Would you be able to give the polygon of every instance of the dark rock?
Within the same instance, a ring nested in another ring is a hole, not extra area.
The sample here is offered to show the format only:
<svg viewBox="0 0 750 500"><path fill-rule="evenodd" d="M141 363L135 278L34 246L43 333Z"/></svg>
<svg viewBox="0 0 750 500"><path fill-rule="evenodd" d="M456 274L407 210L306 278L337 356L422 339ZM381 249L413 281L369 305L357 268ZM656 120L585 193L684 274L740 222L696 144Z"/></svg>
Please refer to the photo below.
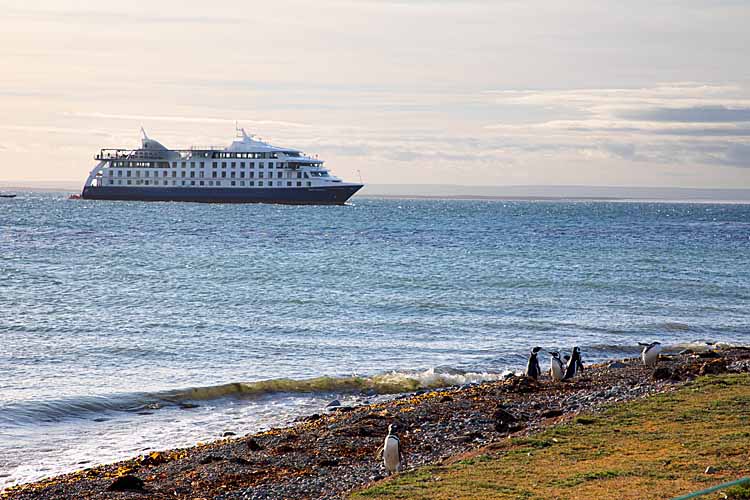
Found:
<svg viewBox="0 0 750 500"><path fill-rule="evenodd" d="M540 416L543 418L552 418L560 416L564 414L563 410L559 409L548 409L548 410L541 412Z"/></svg>
<svg viewBox="0 0 750 500"><path fill-rule="evenodd" d="M354 407L350 406L338 406L330 408L329 407L329 411L331 411L341 413L345 413L350 412L354 410Z"/></svg>
<svg viewBox="0 0 750 500"><path fill-rule="evenodd" d="M252 462L242 457L233 457L229 460L233 463L241 465L250 465Z"/></svg>
<svg viewBox="0 0 750 500"><path fill-rule="evenodd" d="M341 406L341 402L339 400L335 399L336 400L333 400L326 405L326 408L330 408L337 407Z"/></svg>
<svg viewBox="0 0 750 500"><path fill-rule="evenodd" d="M275 450L276 452L281 454L286 453L288 453L296 451L296 447L286 444L285 444L278 446Z"/></svg>
<svg viewBox="0 0 750 500"><path fill-rule="evenodd" d="M718 374L723 373L727 371L727 365L725 360L721 359L716 359L711 361L705 362L701 367L699 371L699 375Z"/></svg>
<svg viewBox="0 0 750 500"><path fill-rule="evenodd" d="M145 492L143 480L133 475L124 475L116 478L109 486L106 490L113 491L122 491Z"/></svg>
<svg viewBox="0 0 750 500"><path fill-rule="evenodd" d="M453 397L452 397L449 395L445 395L440 398L441 403L442 402L446 402L453 401Z"/></svg>
<svg viewBox="0 0 750 500"><path fill-rule="evenodd" d="M517 421L517 417L506 410L502 408L498 408L493 414L492 418L496 421L500 421L513 422Z"/></svg>
<svg viewBox="0 0 750 500"><path fill-rule="evenodd" d="M216 462L220 462L226 460L224 457L216 455L210 454L199 460L199 463L204 465Z"/></svg>
<svg viewBox="0 0 750 500"><path fill-rule="evenodd" d="M608 364L608 368L613 369L619 369L626 368L627 365L619 361L613 361Z"/></svg>
<svg viewBox="0 0 750 500"><path fill-rule="evenodd" d="M322 459L317 462L317 465L323 467L330 467L339 465L339 460L334 458L325 458L327 459Z"/></svg>
<svg viewBox="0 0 750 500"><path fill-rule="evenodd" d="M656 368L653 372L652 377L656 380L666 380L674 378L674 374L670 368L663 366Z"/></svg>
<svg viewBox="0 0 750 500"><path fill-rule="evenodd" d="M235 436L236 434L235 432L229 431L225 431L222 435L222 437L226 437Z"/></svg>
<svg viewBox="0 0 750 500"><path fill-rule="evenodd" d="M312 422L318 420L323 417L319 414L315 413L307 416L301 416L294 419L295 422Z"/></svg>
<svg viewBox="0 0 750 500"><path fill-rule="evenodd" d="M184 402L179 404L180 409L191 409L198 408L201 406L199 405L194 403L190 403Z"/></svg>
<svg viewBox="0 0 750 500"><path fill-rule="evenodd" d="M709 350L702 352L698 353L698 357L704 359L720 358L721 356L720 354L715 351L711 350Z"/></svg>
<svg viewBox="0 0 750 500"><path fill-rule="evenodd" d="M247 447L252 451L260 451L262 448L260 444L259 444L255 439L251 438L247 440Z"/></svg>

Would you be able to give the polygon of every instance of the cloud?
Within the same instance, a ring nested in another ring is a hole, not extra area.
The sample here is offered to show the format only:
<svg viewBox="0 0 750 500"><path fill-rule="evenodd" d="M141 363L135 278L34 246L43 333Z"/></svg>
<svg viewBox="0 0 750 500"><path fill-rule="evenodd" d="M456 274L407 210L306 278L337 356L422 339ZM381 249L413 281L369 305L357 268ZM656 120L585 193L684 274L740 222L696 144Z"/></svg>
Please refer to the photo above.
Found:
<svg viewBox="0 0 750 500"><path fill-rule="evenodd" d="M724 154L724 164L729 165L746 168L750 168L750 143L736 143L728 146Z"/></svg>
<svg viewBox="0 0 750 500"><path fill-rule="evenodd" d="M65 114L67 115L77 117L132 120L144 122L153 121L179 122L196 123L222 123L231 124L238 123L240 127L244 124L250 124L253 126L270 126L300 128L309 127L309 125L304 123L286 121L266 120L235 119L202 117L167 116L147 115L112 114L93 112L74 112Z"/></svg>
<svg viewBox="0 0 750 500"><path fill-rule="evenodd" d="M707 105L682 108L660 108L640 110L620 113L621 117L629 119L650 121L667 122L708 123L717 123L746 122L750 121L750 107L744 108L731 108L719 105Z"/></svg>

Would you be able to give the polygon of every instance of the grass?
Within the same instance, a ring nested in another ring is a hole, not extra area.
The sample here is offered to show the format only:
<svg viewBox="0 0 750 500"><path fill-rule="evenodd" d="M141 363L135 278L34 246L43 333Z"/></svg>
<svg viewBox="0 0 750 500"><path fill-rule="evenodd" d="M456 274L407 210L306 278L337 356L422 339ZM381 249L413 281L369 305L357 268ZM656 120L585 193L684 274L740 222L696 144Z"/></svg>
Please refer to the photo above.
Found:
<svg viewBox="0 0 750 500"><path fill-rule="evenodd" d="M675 392L617 406L599 415L579 416L568 424L554 427L528 438L506 440L452 465L424 467L395 477L352 495L354 499L424 499L439 500L472 499L585 500L594 499L667 499L750 475L750 374L702 377ZM736 487L725 492L727 497L714 493L701 498L708 500L721 498L750 499L750 487ZM717 469L715 474L704 474L708 465Z"/></svg>

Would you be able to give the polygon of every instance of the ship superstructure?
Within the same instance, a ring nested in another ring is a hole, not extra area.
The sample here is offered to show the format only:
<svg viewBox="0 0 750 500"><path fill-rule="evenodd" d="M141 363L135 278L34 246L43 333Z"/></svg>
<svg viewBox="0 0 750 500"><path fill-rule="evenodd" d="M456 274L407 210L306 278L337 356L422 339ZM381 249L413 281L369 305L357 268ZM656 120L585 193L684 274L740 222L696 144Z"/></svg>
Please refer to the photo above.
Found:
<svg viewBox="0 0 750 500"><path fill-rule="evenodd" d="M347 183L329 173L322 160L306 155L299 150L273 146L246 133L244 129L239 128L233 142L227 148L193 148L181 150L169 149L147 135L142 128L142 143L139 149L101 149L95 158L98 162L87 178L81 197L88 199L158 201L178 201L222 203L343 204L364 185L357 183Z"/></svg>

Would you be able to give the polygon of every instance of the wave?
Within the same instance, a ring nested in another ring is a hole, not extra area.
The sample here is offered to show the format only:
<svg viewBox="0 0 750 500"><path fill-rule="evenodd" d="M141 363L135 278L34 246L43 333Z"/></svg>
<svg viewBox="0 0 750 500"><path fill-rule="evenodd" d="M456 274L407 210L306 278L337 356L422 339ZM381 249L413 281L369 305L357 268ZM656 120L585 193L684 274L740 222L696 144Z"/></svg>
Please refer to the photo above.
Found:
<svg viewBox="0 0 750 500"><path fill-rule="evenodd" d="M422 389L432 389L501 379L508 373L470 372L448 367L438 367L422 371L404 372L395 371L371 376L330 377L326 376L300 380L285 378L273 379L251 382L240 382L147 393L129 393L106 396L96 396L16 403L0 406L0 424L15 425L24 425L36 423L52 423L73 418L90 418L94 415L119 412L142 413L169 407L191 407L190 403L217 400L224 398L258 398L269 395L340 394L388 395L412 392Z"/></svg>

